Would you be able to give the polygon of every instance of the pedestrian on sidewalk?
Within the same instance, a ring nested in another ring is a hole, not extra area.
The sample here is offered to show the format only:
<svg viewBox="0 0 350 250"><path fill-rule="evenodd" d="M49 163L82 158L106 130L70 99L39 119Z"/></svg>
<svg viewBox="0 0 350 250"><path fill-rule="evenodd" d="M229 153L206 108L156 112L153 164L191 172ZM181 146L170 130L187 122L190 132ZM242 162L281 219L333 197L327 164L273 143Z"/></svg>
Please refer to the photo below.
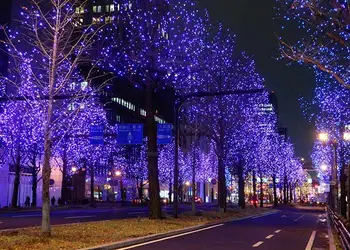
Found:
<svg viewBox="0 0 350 250"><path fill-rule="evenodd" d="M56 201L55 196L53 196L51 200L51 205L54 206Z"/></svg>
<svg viewBox="0 0 350 250"><path fill-rule="evenodd" d="M26 196L25 205L25 207L29 207L30 205L30 197L28 196Z"/></svg>

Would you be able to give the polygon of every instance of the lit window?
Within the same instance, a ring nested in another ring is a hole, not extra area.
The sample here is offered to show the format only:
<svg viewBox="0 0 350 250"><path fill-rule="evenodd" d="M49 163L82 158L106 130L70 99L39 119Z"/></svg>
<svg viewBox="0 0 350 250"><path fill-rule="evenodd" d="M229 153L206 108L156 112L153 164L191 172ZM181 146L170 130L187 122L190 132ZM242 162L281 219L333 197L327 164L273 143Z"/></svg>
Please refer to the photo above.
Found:
<svg viewBox="0 0 350 250"><path fill-rule="evenodd" d="M146 116L147 114L147 113L144 109L140 109L140 113L142 116Z"/></svg>
<svg viewBox="0 0 350 250"><path fill-rule="evenodd" d="M83 14L85 12L84 7L77 7L75 11L75 13L79 14Z"/></svg>
<svg viewBox="0 0 350 250"><path fill-rule="evenodd" d="M120 4L118 4L117 7L118 11L120 11Z"/></svg>
<svg viewBox="0 0 350 250"><path fill-rule="evenodd" d="M106 12L110 12L110 5L106 5Z"/></svg>
<svg viewBox="0 0 350 250"><path fill-rule="evenodd" d="M119 122L121 121L121 116L120 115L116 115L116 121Z"/></svg>
<svg viewBox="0 0 350 250"><path fill-rule="evenodd" d="M81 8L77 7L75 13L78 14L80 13L80 9Z"/></svg>
<svg viewBox="0 0 350 250"><path fill-rule="evenodd" d="M108 17L105 17L105 23L111 23L112 20L110 16L106 16Z"/></svg>
<svg viewBox="0 0 350 250"><path fill-rule="evenodd" d="M102 6L97 6L97 12L100 13L102 12Z"/></svg>
<svg viewBox="0 0 350 250"><path fill-rule="evenodd" d="M97 11L97 6L93 6L93 13L96 13Z"/></svg>
<svg viewBox="0 0 350 250"><path fill-rule="evenodd" d="M115 10L115 6L116 5L112 4L110 6L110 12L114 12Z"/></svg>

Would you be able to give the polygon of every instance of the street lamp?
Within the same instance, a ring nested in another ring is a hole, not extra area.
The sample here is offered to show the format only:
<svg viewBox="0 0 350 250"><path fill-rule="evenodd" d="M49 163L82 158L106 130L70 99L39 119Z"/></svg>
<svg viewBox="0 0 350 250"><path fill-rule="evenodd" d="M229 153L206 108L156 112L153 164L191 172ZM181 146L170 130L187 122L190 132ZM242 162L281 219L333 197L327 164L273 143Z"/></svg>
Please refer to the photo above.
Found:
<svg viewBox="0 0 350 250"><path fill-rule="evenodd" d="M120 177L121 176L121 172L122 171L118 170L116 171L115 172L115 176Z"/></svg>
<svg viewBox="0 0 350 250"><path fill-rule="evenodd" d="M320 168L324 173L328 168L328 166L326 164L322 164L320 167Z"/></svg>
<svg viewBox="0 0 350 250"><path fill-rule="evenodd" d="M76 173L77 171L77 167L73 166L71 170L72 170L73 173Z"/></svg>
<svg viewBox="0 0 350 250"><path fill-rule="evenodd" d="M320 133L319 133L318 137L320 141L326 143L324 142L328 142L329 138L328 133L322 132Z"/></svg>

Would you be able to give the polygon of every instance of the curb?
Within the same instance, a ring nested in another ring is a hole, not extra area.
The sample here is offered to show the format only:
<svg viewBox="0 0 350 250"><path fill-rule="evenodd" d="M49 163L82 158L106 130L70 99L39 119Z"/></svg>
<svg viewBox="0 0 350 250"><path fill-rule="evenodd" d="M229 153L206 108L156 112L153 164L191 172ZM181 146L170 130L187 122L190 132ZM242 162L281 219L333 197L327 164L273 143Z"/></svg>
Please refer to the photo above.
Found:
<svg viewBox="0 0 350 250"><path fill-rule="evenodd" d="M168 232L164 233L157 234L130 239L102 245L80 249L81 250L113 250L128 247L135 245L161 239L164 238L174 236L185 233L187 233L198 230L203 229L214 226L231 222L243 220L251 218L258 216L267 216L273 214L278 213L278 210L273 212L268 212L260 214L250 215L245 217L233 219L229 219L218 221L197 226L189 227Z"/></svg>

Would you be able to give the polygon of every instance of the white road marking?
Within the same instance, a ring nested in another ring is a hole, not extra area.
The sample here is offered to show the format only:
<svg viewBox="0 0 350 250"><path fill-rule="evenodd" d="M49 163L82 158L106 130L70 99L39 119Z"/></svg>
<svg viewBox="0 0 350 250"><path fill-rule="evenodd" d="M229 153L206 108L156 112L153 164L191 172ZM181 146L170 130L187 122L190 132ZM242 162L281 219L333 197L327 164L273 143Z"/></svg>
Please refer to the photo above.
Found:
<svg viewBox="0 0 350 250"><path fill-rule="evenodd" d="M282 215L281 218L283 218L288 217L286 215Z"/></svg>
<svg viewBox="0 0 350 250"><path fill-rule="evenodd" d="M251 219L255 219L267 216L278 213L279 212L271 212L271 213L260 215L252 217Z"/></svg>
<svg viewBox="0 0 350 250"><path fill-rule="evenodd" d="M73 219L88 218L92 218L97 216L74 216L72 217L65 217L65 219Z"/></svg>
<svg viewBox="0 0 350 250"><path fill-rule="evenodd" d="M220 224L216 225L200 229L189 232L184 233L176 235L163 238L147 242L138 244L131 246L123 248L118 249L121 250L125 250L139 247L155 243L171 239L187 235L203 231L218 227L225 225L223 224Z"/></svg>
<svg viewBox="0 0 350 250"><path fill-rule="evenodd" d="M280 233L282 231L280 230L276 230L275 233Z"/></svg>
<svg viewBox="0 0 350 250"><path fill-rule="evenodd" d="M27 215L20 215L12 216L12 218L18 218L33 217L41 217L41 214L31 214Z"/></svg>
<svg viewBox="0 0 350 250"><path fill-rule="evenodd" d="M293 221L296 222L305 216L307 214L304 214L298 218Z"/></svg>
<svg viewBox="0 0 350 250"><path fill-rule="evenodd" d="M1 225L3 222L0 222Z"/></svg>
<svg viewBox="0 0 350 250"><path fill-rule="evenodd" d="M147 212L132 212L127 214L130 214L128 215L137 214L143 214Z"/></svg>
<svg viewBox="0 0 350 250"><path fill-rule="evenodd" d="M275 236L272 234L268 235L266 238L266 239L270 239Z"/></svg>
<svg viewBox="0 0 350 250"><path fill-rule="evenodd" d="M258 247L263 244L263 241L260 241L258 242L251 247L255 248Z"/></svg>
<svg viewBox="0 0 350 250"><path fill-rule="evenodd" d="M311 235L307 245L305 249L306 250L311 250L312 248L316 233L316 231L313 231Z"/></svg>

